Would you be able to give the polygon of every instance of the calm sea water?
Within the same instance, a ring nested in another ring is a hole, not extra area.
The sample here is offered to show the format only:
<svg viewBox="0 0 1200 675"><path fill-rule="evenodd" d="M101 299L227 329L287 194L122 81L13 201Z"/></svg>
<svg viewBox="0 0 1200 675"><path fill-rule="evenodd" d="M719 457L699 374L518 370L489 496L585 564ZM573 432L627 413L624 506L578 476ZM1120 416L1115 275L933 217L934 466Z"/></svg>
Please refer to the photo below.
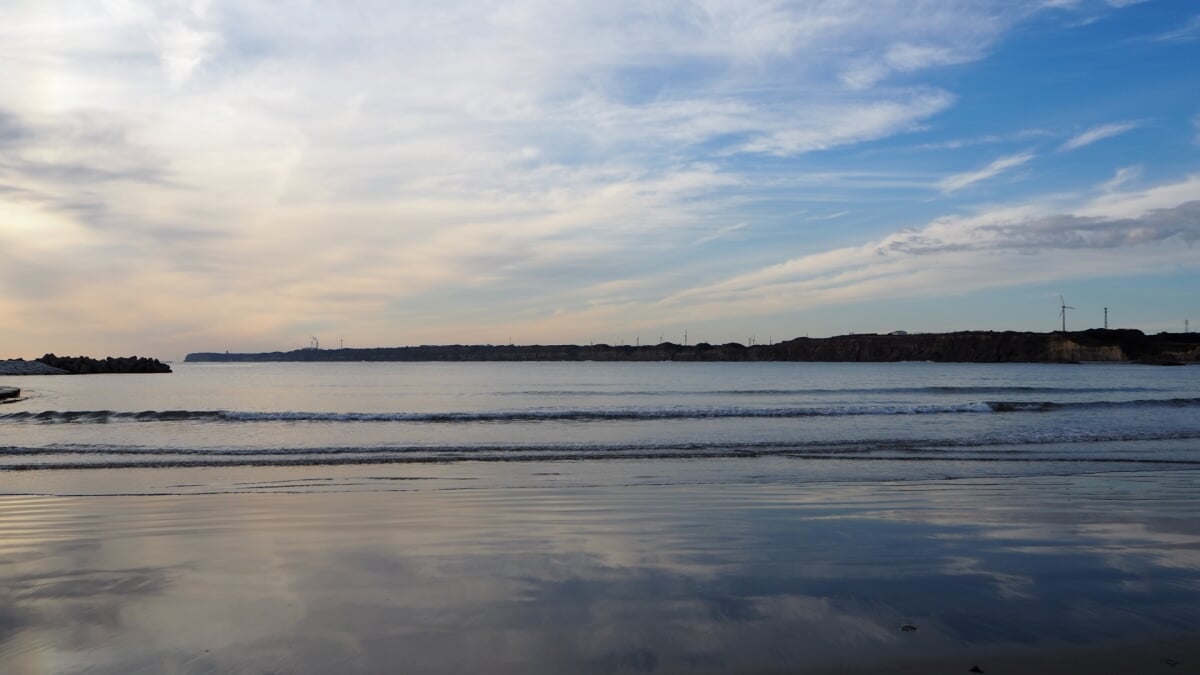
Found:
<svg viewBox="0 0 1200 675"><path fill-rule="evenodd" d="M27 400L0 407L0 470L241 466L319 466L432 463L739 457L783 458L792 479L901 479L996 474L1040 475L1126 469L1200 466L1200 368L1123 365L734 363L730 364L628 363L320 363L316 364L179 364L175 374L22 378Z"/></svg>

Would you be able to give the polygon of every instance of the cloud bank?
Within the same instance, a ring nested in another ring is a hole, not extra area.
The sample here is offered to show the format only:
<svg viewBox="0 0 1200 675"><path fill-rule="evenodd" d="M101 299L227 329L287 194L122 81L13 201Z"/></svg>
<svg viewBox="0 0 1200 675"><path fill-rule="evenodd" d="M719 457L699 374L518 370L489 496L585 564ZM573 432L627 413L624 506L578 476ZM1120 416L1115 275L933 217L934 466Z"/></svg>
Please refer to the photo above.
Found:
<svg viewBox="0 0 1200 675"><path fill-rule="evenodd" d="M965 217L940 218L920 228L896 232L869 243L806 255L712 284L689 289L663 300L664 307L702 306L711 311L769 312L822 306L859 298L884 299L919 294L937 294L1060 279L1108 275L1116 268L1125 274L1152 272L1173 265L1190 265L1200 239L1200 177L1194 176L1183 181L1142 191L1104 194L1063 212L1037 203L1012 206Z"/></svg>

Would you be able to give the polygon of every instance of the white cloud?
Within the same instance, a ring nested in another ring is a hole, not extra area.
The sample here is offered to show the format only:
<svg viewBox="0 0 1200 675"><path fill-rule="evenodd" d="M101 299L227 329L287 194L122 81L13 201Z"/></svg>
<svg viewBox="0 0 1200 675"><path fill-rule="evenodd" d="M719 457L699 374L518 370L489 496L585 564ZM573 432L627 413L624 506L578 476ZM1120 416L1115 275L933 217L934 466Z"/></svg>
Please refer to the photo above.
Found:
<svg viewBox="0 0 1200 675"><path fill-rule="evenodd" d="M1143 168L1140 164L1121 168L1116 171L1113 178L1101 184L1098 188L1104 192L1114 192L1128 183L1136 180L1142 176Z"/></svg>
<svg viewBox="0 0 1200 675"><path fill-rule="evenodd" d="M1005 134L991 134L970 138L961 138L920 144L912 147L918 150L945 149L956 149L981 145L1010 143L1017 141L1024 141L1056 135L1049 131L1041 129L1027 129Z"/></svg>
<svg viewBox="0 0 1200 675"><path fill-rule="evenodd" d="M878 14L872 20L864 22L865 30L873 31L872 38L859 44L848 62L839 64L839 77L844 86L852 90L870 89L896 76L911 75L925 70L969 62L981 58L1012 24L1036 5L1023 3L1005 6L986 3L972 5L947 3L922 7L922 11L909 16Z"/></svg>
<svg viewBox="0 0 1200 675"><path fill-rule="evenodd" d="M880 55L857 59L839 77L847 87L853 90L867 89L875 86L894 73L910 73L935 67L952 65L975 60L982 54L984 45L967 43L952 47L936 45L925 45L900 42L892 45Z"/></svg>
<svg viewBox="0 0 1200 675"><path fill-rule="evenodd" d="M843 210L835 212L821 215L810 216L804 220L811 222L834 220L848 215L851 211Z"/></svg>
<svg viewBox="0 0 1200 675"><path fill-rule="evenodd" d="M1031 160L1036 156L1033 152L1024 152L1017 154L998 158L980 170L952 175L941 180L938 185L943 192L953 192L990 178L994 177L1007 170L1020 166Z"/></svg>
<svg viewBox="0 0 1200 675"><path fill-rule="evenodd" d="M1063 152L1075 150L1102 140L1123 134L1139 127L1141 123L1135 122L1122 122L1100 125L1087 130L1069 139L1058 147L1058 151Z"/></svg>
<svg viewBox="0 0 1200 675"><path fill-rule="evenodd" d="M1200 15L1192 17L1188 22L1179 28L1174 30L1165 32L1154 36L1151 39L1162 42L1182 42L1195 40L1200 37Z"/></svg>
<svg viewBox="0 0 1200 675"><path fill-rule="evenodd" d="M831 105L802 108L794 118L779 121L773 130L758 136L737 149L742 152L775 154L783 156L828 149L836 146L872 140L914 129L924 120L949 107L954 98L946 92L929 92L906 96L901 100L835 106Z"/></svg>
<svg viewBox="0 0 1200 675"><path fill-rule="evenodd" d="M177 21L171 21L162 26L156 34L156 42L159 48L161 65L170 87L174 89L182 86L205 61L210 58L219 46L221 41L219 36L211 32L195 29Z"/></svg>
<svg viewBox="0 0 1200 675"><path fill-rule="evenodd" d="M938 66L950 65L973 59L977 51L965 52L941 46L931 45L921 45L901 42L893 45L886 51L885 58L888 65L895 70L901 72L912 72Z"/></svg>
<svg viewBox="0 0 1200 675"><path fill-rule="evenodd" d="M747 228L749 224L741 222L730 225L721 227L709 234L703 236L696 241L696 245L701 245L721 239L727 238L731 235Z"/></svg>

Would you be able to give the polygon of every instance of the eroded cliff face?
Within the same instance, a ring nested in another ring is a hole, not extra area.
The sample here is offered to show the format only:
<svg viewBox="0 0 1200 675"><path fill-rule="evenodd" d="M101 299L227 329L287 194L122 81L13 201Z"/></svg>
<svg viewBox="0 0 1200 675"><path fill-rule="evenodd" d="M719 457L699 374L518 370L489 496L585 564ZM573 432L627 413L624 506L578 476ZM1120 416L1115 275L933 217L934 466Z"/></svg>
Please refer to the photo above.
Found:
<svg viewBox="0 0 1200 675"><path fill-rule="evenodd" d="M1046 361L1085 362L1121 362L1131 360L1119 345L1085 345L1069 338L1062 337L1048 341L1046 347Z"/></svg>
<svg viewBox="0 0 1200 675"><path fill-rule="evenodd" d="M799 338L771 345L745 346L737 343L684 345L665 343L644 346L576 345L435 345L389 348L321 350L313 349L253 354L199 353L187 355L188 362L221 361L706 361L811 361L850 362L933 361L948 362L1080 362L1167 361L1200 362L1200 334L1147 335L1135 330L1093 330L1068 333L990 332L984 331L901 335L851 335L826 338Z"/></svg>
<svg viewBox="0 0 1200 675"><path fill-rule="evenodd" d="M1164 348L1160 353L1160 358L1164 360L1170 360L1187 363L1200 363L1200 345L1171 345Z"/></svg>

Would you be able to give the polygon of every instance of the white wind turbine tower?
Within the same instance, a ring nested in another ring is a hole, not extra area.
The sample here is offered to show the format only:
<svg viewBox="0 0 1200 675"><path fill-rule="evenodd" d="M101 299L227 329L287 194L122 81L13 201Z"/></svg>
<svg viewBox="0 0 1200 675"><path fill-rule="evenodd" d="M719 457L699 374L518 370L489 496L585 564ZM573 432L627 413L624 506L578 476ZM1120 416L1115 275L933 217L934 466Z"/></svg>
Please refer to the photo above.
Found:
<svg viewBox="0 0 1200 675"><path fill-rule="evenodd" d="M1065 305L1065 300L1060 293L1060 316L1062 320L1062 332L1067 332L1066 327L1066 311L1069 309L1077 309L1070 306Z"/></svg>

